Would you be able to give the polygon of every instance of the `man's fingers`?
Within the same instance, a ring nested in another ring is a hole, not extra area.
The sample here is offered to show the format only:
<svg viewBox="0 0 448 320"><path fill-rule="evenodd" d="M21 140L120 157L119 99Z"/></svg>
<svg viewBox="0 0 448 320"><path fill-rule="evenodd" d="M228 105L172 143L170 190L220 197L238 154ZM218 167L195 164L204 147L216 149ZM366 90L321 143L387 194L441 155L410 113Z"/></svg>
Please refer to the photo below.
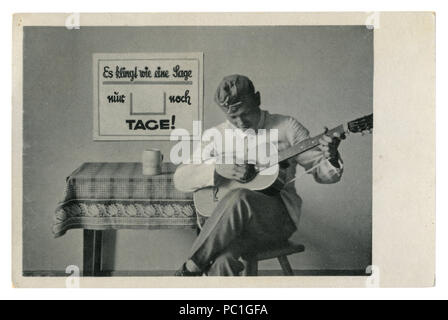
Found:
<svg viewBox="0 0 448 320"><path fill-rule="evenodd" d="M323 135L320 139L319 142L329 143L332 142L332 138L331 137L327 135Z"/></svg>
<svg viewBox="0 0 448 320"><path fill-rule="evenodd" d="M255 177L256 173L255 166L251 164L235 164L233 168L234 175L234 179L244 183L249 181L253 179Z"/></svg>
<svg viewBox="0 0 448 320"><path fill-rule="evenodd" d="M236 166L234 168L234 172L239 176L241 176L245 174L246 170L244 167Z"/></svg>
<svg viewBox="0 0 448 320"><path fill-rule="evenodd" d="M243 182L243 181L247 180L246 178L248 175L249 165L234 165L233 170L234 177L238 180Z"/></svg>
<svg viewBox="0 0 448 320"><path fill-rule="evenodd" d="M322 138L320 139L319 140L319 144L325 146L327 146L331 140L329 141L325 140L327 139Z"/></svg>
<svg viewBox="0 0 448 320"><path fill-rule="evenodd" d="M340 134L339 132L334 132L333 135L333 137L338 139L340 140L344 140L346 137L345 133Z"/></svg>
<svg viewBox="0 0 448 320"><path fill-rule="evenodd" d="M242 180L244 177L244 173L236 172L234 172L233 175L233 177L239 180Z"/></svg>

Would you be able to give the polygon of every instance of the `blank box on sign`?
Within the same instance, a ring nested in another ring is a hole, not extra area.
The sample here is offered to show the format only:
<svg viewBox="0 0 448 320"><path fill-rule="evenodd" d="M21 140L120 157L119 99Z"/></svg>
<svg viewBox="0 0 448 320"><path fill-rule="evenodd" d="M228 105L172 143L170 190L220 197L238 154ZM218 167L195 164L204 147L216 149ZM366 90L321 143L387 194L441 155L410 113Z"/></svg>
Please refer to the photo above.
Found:
<svg viewBox="0 0 448 320"><path fill-rule="evenodd" d="M139 87L135 86L131 89L130 96L130 111L131 115L146 114L165 114L166 109L165 92L159 89L151 88L146 86Z"/></svg>

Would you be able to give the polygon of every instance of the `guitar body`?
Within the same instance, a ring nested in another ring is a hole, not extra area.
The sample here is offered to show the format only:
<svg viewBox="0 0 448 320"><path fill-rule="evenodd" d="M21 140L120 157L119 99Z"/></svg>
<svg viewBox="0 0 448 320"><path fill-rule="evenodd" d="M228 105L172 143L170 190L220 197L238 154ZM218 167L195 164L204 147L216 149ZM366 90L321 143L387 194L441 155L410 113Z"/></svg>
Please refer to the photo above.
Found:
<svg viewBox="0 0 448 320"><path fill-rule="evenodd" d="M196 191L195 192L193 197L196 211L203 216L207 217L211 216L219 202L224 198L226 194L235 189L243 188L256 191L264 190L275 184L276 182L284 184L284 182L279 180L279 166L275 165L275 170L272 170L271 174L258 174L254 179L244 184L234 180L226 180L221 184L219 186L203 188Z"/></svg>

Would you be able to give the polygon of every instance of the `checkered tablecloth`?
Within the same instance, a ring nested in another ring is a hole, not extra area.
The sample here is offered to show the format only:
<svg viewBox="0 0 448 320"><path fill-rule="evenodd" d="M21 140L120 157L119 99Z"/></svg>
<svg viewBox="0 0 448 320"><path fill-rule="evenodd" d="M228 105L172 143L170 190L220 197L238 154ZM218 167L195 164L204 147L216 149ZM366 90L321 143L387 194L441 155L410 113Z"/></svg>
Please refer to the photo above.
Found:
<svg viewBox="0 0 448 320"><path fill-rule="evenodd" d="M62 236L69 229L80 228L97 230L116 229L153 229L176 228L191 228L197 225L196 215L191 193L184 193L175 189L173 182L173 174L176 167L169 163L164 163L161 175L151 176L143 176L141 163L84 163L67 178L63 199L58 205L55 211L53 230L55 237Z"/></svg>

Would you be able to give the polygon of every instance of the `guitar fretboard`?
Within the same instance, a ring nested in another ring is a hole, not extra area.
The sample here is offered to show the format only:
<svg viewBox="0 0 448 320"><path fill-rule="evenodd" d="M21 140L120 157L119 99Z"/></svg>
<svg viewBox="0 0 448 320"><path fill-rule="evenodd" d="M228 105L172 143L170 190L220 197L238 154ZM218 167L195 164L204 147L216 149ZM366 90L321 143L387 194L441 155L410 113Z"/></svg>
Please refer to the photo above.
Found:
<svg viewBox="0 0 448 320"><path fill-rule="evenodd" d="M326 133L323 133L314 137L309 138L285 150L279 152L278 157L278 163L298 155L315 147L319 145L319 141L325 134L332 137L334 133L339 133L341 136L345 132L344 125L339 125L339 126L327 131Z"/></svg>

